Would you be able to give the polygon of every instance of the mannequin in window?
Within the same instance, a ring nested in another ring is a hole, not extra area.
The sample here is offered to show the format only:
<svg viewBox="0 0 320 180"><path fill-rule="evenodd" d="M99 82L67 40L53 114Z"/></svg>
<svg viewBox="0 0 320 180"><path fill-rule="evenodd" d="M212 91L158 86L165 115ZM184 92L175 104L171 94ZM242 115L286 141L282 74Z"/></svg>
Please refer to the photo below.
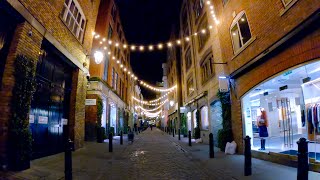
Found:
<svg viewBox="0 0 320 180"><path fill-rule="evenodd" d="M264 108L260 108L260 116L257 117L257 125L259 129L259 136L261 139L261 148L258 150L265 150L265 144L266 140L265 137L268 137L268 131L267 129L268 125L268 121L266 111L265 112Z"/></svg>

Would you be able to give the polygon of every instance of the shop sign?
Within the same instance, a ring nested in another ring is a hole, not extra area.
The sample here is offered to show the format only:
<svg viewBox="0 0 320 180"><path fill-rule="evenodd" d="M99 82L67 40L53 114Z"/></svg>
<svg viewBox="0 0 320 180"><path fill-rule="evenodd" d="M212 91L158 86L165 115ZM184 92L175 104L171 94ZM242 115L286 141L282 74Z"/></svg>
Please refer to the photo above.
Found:
<svg viewBox="0 0 320 180"><path fill-rule="evenodd" d="M34 115L29 115L29 121L30 125L32 123L34 123Z"/></svg>
<svg viewBox="0 0 320 180"><path fill-rule="evenodd" d="M292 70L288 71L283 74L283 76L287 76L291 74L292 74Z"/></svg>
<svg viewBox="0 0 320 180"><path fill-rule="evenodd" d="M68 125L68 119L66 119L62 118L62 124L64 125Z"/></svg>
<svg viewBox="0 0 320 180"><path fill-rule="evenodd" d="M229 90L229 85L228 78L219 78L219 88L220 92L228 92Z"/></svg>
<svg viewBox="0 0 320 180"><path fill-rule="evenodd" d="M39 124L48 124L48 117L43 116L39 116L38 123Z"/></svg>
<svg viewBox="0 0 320 180"><path fill-rule="evenodd" d="M86 99L85 105L91 106L92 105L96 105L96 99Z"/></svg>
<svg viewBox="0 0 320 180"><path fill-rule="evenodd" d="M282 91L288 89L288 86L286 85L281 87L280 86L279 91Z"/></svg>

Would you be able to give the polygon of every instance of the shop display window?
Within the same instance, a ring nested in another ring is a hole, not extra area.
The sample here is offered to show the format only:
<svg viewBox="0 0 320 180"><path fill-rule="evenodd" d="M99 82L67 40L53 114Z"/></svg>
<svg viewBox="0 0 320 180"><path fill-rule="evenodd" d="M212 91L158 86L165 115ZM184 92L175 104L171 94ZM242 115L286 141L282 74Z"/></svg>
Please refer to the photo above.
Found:
<svg viewBox="0 0 320 180"><path fill-rule="evenodd" d="M242 109L244 136L249 135L251 138L252 149L267 152L273 152L292 155L297 155L297 141L302 137L306 138L310 141L309 146L310 158L314 158L316 161L320 161L320 85L320 62L313 62L308 64L293 68L285 71L273 77L258 85L242 97Z"/></svg>

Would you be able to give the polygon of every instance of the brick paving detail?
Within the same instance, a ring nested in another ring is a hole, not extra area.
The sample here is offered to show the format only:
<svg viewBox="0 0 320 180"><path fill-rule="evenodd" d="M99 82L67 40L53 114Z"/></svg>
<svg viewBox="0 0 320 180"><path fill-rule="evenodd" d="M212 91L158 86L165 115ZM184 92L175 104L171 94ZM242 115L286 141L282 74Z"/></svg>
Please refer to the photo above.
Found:
<svg viewBox="0 0 320 180"><path fill-rule="evenodd" d="M125 137L123 146L119 145L119 138L114 138L114 153L108 153L108 142L102 144L94 143L86 143L85 147L73 153L73 175L74 179L157 179L161 180L166 179L234 179L226 174L221 170L217 171L209 171L201 161L193 157L185 148L179 145L172 137L167 135L154 127L153 132L149 129L139 135L135 135L135 140L132 144L127 142ZM15 173L11 172L2 175L2 179L64 179L64 153L32 161L30 169L20 172Z"/></svg>

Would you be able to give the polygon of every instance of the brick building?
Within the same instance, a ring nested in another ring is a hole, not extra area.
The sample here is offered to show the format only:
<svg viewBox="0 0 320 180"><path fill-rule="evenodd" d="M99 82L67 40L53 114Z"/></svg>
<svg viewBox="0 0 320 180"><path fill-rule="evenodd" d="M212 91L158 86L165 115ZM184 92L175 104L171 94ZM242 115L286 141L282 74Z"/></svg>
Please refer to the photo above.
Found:
<svg viewBox="0 0 320 180"><path fill-rule="evenodd" d="M202 0L190 1L183 1L180 16L180 26L181 48L181 78L182 100L182 106L186 108L187 122L188 130L191 130L194 135L197 124L197 115L199 120L200 135L204 142L208 142L208 136L211 131L216 135L217 131L221 128L221 108L216 95L219 88L219 76L226 76L226 65L218 63L223 62L218 35L218 30L215 22L211 17L209 6L205 5L206 2Z"/></svg>
<svg viewBox="0 0 320 180"><path fill-rule="evenodd" d="M232 122L234 138L241 153L243 149L243 138L247 135L252 137L252 143L253 155L265 159L278 162L292 163L289 155L295 155L297 151L297 142L299 138L304 137L313 142L309 144L309 151L313 153L310 157L310 162L318 161L315 153L319 152L319 131L318 114L319 92L318 88L320 75L319 71L320 67L319 60L320 55L319 46L320 29L319 28L320 2L315 0L281 0L259 1L218 1L213 1L216 14L221 23L218 27L219 42L223 51L222 59L228 62L228 66L232 104ZM267 126L265 120L267 119Z"/></svg>
<svg viewBox="0 0 320 180"><path fill-rule="evenodd" d="M94 58L91 58L90 67L90 85L87 92L87 99L97 99L99 96L103 102L102 126L106 129L107 133L111 132L117 135L122 129L126 133L128 124L133 124L133 102L131 97L134 92L135 88L134 89L135 82L134 78L129 74L127 72L132 72L130 64L130 50L122 47L127 43L124 32L122 27L118 8L114 0L102 0L100 5L97 23L96 26L95 33L99 34L100 38L97 38L93 43L92 52L100 51L104 53L104 58L101 63L97 63ZM93 104L86 106L86 121L88 128L97 122L97 117L96 113L97 106ZM126 72L120 67L119 63L128 69ZM116 46L117 43L121 44L120 46ZM95 130L91 128L93 132Z"/></svg>
<svg viewBox="0 0 320 180"><path fill-rule="evenodd" d="M15 83L14 74L15 68L14 63L17 56L22 55L32 59L37 64L36 77L37 84L35 93L32 99L29 120L29 125L32 136L32 158L37 158L60 152L64 149L64 137L69 137L75 142L75 148L79 148L83 146L84 141L85 103L85 97L87 85L87 78L89 63L88 55L90 54L92 43L92 32L95 27L98 9L100 0L85 1L83 0L67 0L47 1L37 0L32 2L25 0L8 0L0 2L0 23L2 24L0 29L2 48L0 51L1 55L0 113L0 161L1 167L5 167L8 163L8 139L9 125L12 117L11 108L12 91Z"/></svg>

